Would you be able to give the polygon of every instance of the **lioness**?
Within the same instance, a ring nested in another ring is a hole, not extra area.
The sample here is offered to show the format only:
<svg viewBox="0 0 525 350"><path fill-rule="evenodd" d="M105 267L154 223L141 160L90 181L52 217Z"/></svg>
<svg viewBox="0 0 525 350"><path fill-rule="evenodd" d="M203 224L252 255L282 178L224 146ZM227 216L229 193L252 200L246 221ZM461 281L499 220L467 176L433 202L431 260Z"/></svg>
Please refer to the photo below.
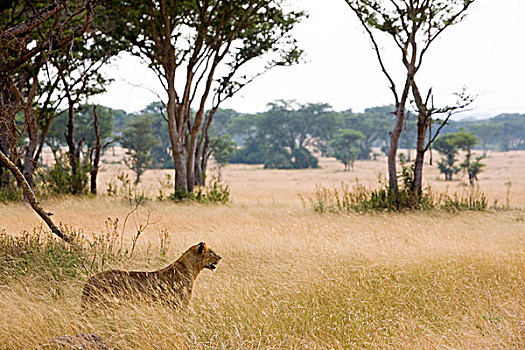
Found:
<svg viewBox="0 0 525 350"><path fill-rule="evenodd" d="M130 299L147 302L160 302L174 307L187 305L191 296L194 282L201 270L205 268L215 270L217 265L222 258L211 249L207 248L206 243L202 242L191 247L176 261L164 269L152 272L110 270L99 273L91 277L84 286L82 297L82 307L83 311L95 303L119 303L121 299Z"/></svg>

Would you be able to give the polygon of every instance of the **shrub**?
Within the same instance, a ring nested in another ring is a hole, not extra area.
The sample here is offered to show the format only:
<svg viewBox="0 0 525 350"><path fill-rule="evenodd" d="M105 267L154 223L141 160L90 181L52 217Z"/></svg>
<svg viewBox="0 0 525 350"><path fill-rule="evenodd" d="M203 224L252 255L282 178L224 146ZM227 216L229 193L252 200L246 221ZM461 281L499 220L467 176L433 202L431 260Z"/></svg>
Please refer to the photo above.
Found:
<svg viewBox="0 0 525 350"><path fill-rule="evenodd" d="M318 168L318 159L314 156L305 148L298 148L294 153L295 160L293 164L293 167L297 169L314 168Z"/></svg>
<svg viewBox="0 0 525 350"><path fill-rule="evenodd" d="M108 196L113 197L124 199L131 207L137 206L146 203L148 199L143 190L139 189L138 183L132 181L127 173L118 173L116 180L108 182L106 192Z"/></svg>
<svg viewBox="0 0 525 350"><path fill-rule="evenodd" d="M379 188L372 189L357 182L352 186L342 183L339 188L329 189L318 185L314 197L308 199L314 211L321 213L330 212L357 212L380 211L426 210L439 209L455 212L469 210L481 211L489 209L487 196L477 188L470 188L451 194L446 193L435 196L430 187L425 188L421 196L417 196L410 190L413 182L413 166L403 165L399 176L402 181L399 190L400 197L398 203L386 180L380 176L378 180Z"/></svg>
<svg viewBox="0 0 525 350"><path fill-rule="evenodd" d="M100 248L100 241L87 244L82 231L72 230L66 227L61 227L67 234L74 238L77 244L73 246L46 234L41 229L35 229L31 232L23 231L21 235L13 236L9 235L4 231L0 231L0 281L5 279L33 274L38 275L45 275L54 280L61 280L78 278L94 269L102 268L104 264L100 262L109 260L105 255L104 259L100 259L104 253Z"/></svg>
<svg viewBox="0 0 525 350"><path fill-rule="evenodd" d="M78 163L76 174L73 174L72 168L67 157L65 160L60 160L48 168L41 168L37 173L37 177L36 181L40 186L44 193L61 194L86 194L88 191L88 186L90 166L88 164Z"/></svg>
<svg viewBox="0 0 525 350"><path fill-rule="evenodd" d="M282 153L274 153L272 156L267 158L264 163L264 168L267 169L292 169L293 167L292 161L290 160L288 156Z"/></svg>
<svg viewBox="0 0 525 350"><path fill-rule="evenodd" d="M229 186L222 183L215 179L214 179L206 186L201 186L197 187L193 193L184 192L184 191L177 190L170 195L169 199L175 201L195 201L201 203L222 203L224 204L230 201L230 191Z"/></svg>
<svg viewBox="0 0 525 350"><path fill-rule="evenodd" d="M23 200L23 197L22 190L18 187L12 183L9 183L8 185L4 187L0 187L0 203L19 202Z"/></svg>

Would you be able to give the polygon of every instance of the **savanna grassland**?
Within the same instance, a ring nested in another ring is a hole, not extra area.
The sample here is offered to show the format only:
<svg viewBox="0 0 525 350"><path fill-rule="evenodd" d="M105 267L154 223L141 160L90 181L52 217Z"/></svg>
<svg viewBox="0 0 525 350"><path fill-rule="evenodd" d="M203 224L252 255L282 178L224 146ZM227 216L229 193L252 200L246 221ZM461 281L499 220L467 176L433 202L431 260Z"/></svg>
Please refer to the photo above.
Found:
<svg viewBox="0 0 525 350"><path fill-rule="evenodd" d="M384 160L355 163L355 170L346 173L333 159L321 160L321 170L264 170L257 166L229 165L222 173L231 189L232 202L227 204L180 204L150 200L128 216L133 207L124 199L107 196L43 200L44 208L54 213L53 220L67 225L67 230L82 237L96 265L61 252L58 272L36 267L29 261L19 263L16 269L0 269L0 349L31 349L48 338L69 334L96 333L118 349L428 349L525 349L525 211L525 152L489 153L485 171L480 176L480 189L500 207L507 204L516 209L450 213L445 211L399 213L317 214L308 204L317 183L329 187L356 180L372 186L386 167ZM79 308L82 285L90 274L101 268L157 269L174 260L191 245L204 240L224 257L216 272L202 271L188 311L175 311L154 305L134 305L83 316ZM19 236L26 229L30 236L38 233L41 223L29 207L22 204L0 205L0 228L5 236ZM426 168L426 182L436 191L461 191L466 188L462 181L446 183L439 179L435 166ZM148 171L141 186L152 199L168 171ZM99 189L104 194L108 182L117 183L118 158L107 157ZM121 246L129 251L118 258L101 257L104 253L116 251ZM136 240L135 252L129 253L137 231L149 221L148 225ZM60 250L57 245L38 259L44 261ZM89 249L89 240L96 249Z"/></svg>

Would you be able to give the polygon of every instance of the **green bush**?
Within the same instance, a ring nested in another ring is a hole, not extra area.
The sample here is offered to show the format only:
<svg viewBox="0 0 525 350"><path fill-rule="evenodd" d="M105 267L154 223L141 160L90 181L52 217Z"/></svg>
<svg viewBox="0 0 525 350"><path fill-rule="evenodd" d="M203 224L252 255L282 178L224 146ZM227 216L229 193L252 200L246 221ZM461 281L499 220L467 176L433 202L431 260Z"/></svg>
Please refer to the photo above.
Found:
<svg viewBox="0 0 525 350"><path fill-rule="evenodd" d="M485 194L477 188L468 188L461 192L456 192L452 194L447 193L435 195L430 187L425 188L419 197L410 190L413 182L413 166L403 165L399 177L401 181L399 188L399 202L396 202L396 198L387 181L380 177L378 180L379 188L374 189L368 188L357 182L352 186L343 183L339 188L328 189L318 185L315 196L309 200L313 210L320 213L331 212L354 212L387 211L426 210L440 209L453 212L469 210L482 211L489 209L488 200Z"/></svg>
<svg viewBox="0 0 525 350"><path fill-rule="evenodd" d="M264 168L267 169L292 169L293 167L292 161L285 154L281 153L274 153L272 156L267 158L264 163Z"/></svg>
<svg viewBox="0 0 525 350"><path fill-rule="evenodd" d="M28 276L44 277L44 279L58 281L84 278L84 277L108 268L108 265L131 257L132 252L128 247L124 247L122 237L123 228L119 229L118 224L118 219L113 220L109 218L106 222L106 231L97 234L93 234L88 238L82 229L74 229L62 225L61 230L73 239L73 244L67 243L43 230L42 227L34 229L32 232L24 231L17 235L10 235L4 230L0 231L0 284L10 279ZM169 244L164 236L162 249L166 250Z"/></svg>
<svg viewBox="0 0 525 350"><path fill-rule="evenodd" d="M74 249L69 245L54 239L47 238L41 231L36 230L31 233L26 231L17 236L10 236L4 231L0 231L0 281L10 277L22 276L30 274L47 275L55 280L61 280L79 277L83 266L89 261L83 251Z"/></svg>
<svg viewBox="0 0 525 350"><path fill-rule="evenodd" d="M15 185L11 183L4 187L0 187L0 203L19 202L23 201L23 194L21 188L20 188Z"/></svg>
<svg viewBox="0 0 525 350"><path fill-rule="evenodd" d="M77 194L79 195L88 193L89 174L90 168L89 164L78 163L76 175L73 172L67 156L65 160L60 160L48 168L42 168L38 170L36 181L44 192L55 194Z"/></svg>
<svg viewBox="0 0 525 350"><path fill-rule="evenodd" d="M304 148L298 148L294 153L295 160L293 164L293 167L297 169L316 168L318 168L318 159L310 153L311 152Z"/></svg>
<svg viewBox="0 0 525 350"><path fill-rule="evenodd" d="M214 177L208 184L207 186L201 186L197 187L193 193L191 193L177 189L167 197L167 199L178 202L185 201L195 201L201 203L221 203L225 204L231 200L231 196L229 187Z"/></svg>

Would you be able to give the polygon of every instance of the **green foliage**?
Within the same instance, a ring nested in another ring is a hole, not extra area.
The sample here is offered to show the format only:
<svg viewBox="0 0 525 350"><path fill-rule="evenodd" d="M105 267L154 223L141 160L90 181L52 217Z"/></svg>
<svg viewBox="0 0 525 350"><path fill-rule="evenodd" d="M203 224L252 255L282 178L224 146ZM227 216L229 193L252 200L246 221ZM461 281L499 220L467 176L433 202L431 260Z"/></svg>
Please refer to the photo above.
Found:
<svg viewBox="0 0 525 350"><path fill-rule="evenodd" d="M359 144L359 153L356 159L366 160L370 159L372 151L371 147L380 143L384 143L388 141L388 132L394 127L394 120L392 112L396 108L393 106L369 107L362 113L355 113L350 110L341 113L344 123L344 128L356 130L361 132L363 136Z"/></svg>
<svg viewBox="0 0 525 350"><path fill-rule="evenodd" d="M478 142L478 138L472 133L467 132L464 130L460 130L459 132L448 134L449 135L453 134L452 135L452 141L451 141L457 148L465 151L466 152L470 152L473 148Z"/></svg>
<svg viewBox="0 0 525 350"><path fill-rule="evenodd" d="M277 101L271 104L268 112L254 115L235 115L231 113L225 128L241 146L229 160L233 163L264 164L268 167L272 167L288 169L301 168L294 164L294 153L297 148L306 148L306 144L320 151L323 156L335 155L332 142L343 129L351 129L361 132L363 136L359 142L357 159L371 159L372 147L382 145L388 142L388 132L393 128L394 122L392 111L394 107L388 106L368 108L362 113L354 113L350 110L342 112L332 112L327 104L314 104L296 105L290 101ZM411 120L406 123L402 136L402 141L406 147L413 146L415 140L414 131L415 122ZM345 157L338 149L338 157Z"/></svg>
<svg viewBox="0 0 525 350"><path fill-rule="evenodd" d="M525 114L504 114L497 116L490 120L492 127L502 130L496 136L500 136L494 140L499 143L501 150L505 151L516 150L521 150L525 149L525 140L523 136L525 133Z"/></svg>
<svg viewBox="0 0 525 350"><path fill-rule="evenodd" d="M235 164L239 163L248 164L265 164L267 156L267 149L266 149L255 141L250 141L245 143L242 147L238 148L232 155L229 160L229 162Z"/></svg>
<svg viewBox="0 0 525 350"><path fill-rule="evenodd" d="M158 143L158 139L153 134L152 123L153 125L153 118L148 114L143 114L133 119L126 125L121 137L120 142L123 148L127 149L126 156L127 154L126 163L131 170L135 172L136 176L135 182L139 184L141 176L150 165L152 161L151 149Z"/></svg>
<svg viewBox="0 0 525 350"><path fill-rule="evenodd" d="M477 176L485 165L479 161L484 157L478 157L473 163L471 159L472 155L472 149L478 142L478 138L472 133L468 133L461 129L459 132L453 134L453 141L457 147L465 152L465 160L461 165L467 173L469 178L470 185L473 186L476 180L478 180Z"/></svg>
<svg viewBox="0 0 525 350"><path fill-rule="evenodd" d="M166 113L164 105L160 102L154 102L149 104L146 108L139 113L139 115L148 114L152 120L152 128L153 136L159 141L151 147L151 154L152 158L151 167L157 169L172 169L174 166L173 158L171 154L171 143L168 130L168 126L165 117L165 113Z"/></svg>
<svg viewBox="0 0 525 350"><path fill-rule="evenodd" d="M125 200L133 207L140 205L145 203L148 199L142 190L138 188L138 183L130 180L128 173L118 173L116 181L108 181L106 192L108 196L113 197L120 198Z"/></svg>
<svg viewBox="0 0 525 350"><path fill-rule="evenodd" d="M65 244L53 239L45 239L40 230L30 233L25 231L19 236L13 236L9 235L4 231L0 231L0 281L13 277L25 275L31 273L39 273L51 274L54 280L60 280L79 277L79 271L83 265L88 263L84 256Z"/></svg>
<svg viewBox="0 0 525 350"><path fill-rule="evenodd" d="M212 179L208 185L204 187L198 187L196 192L194 196L196 201L202 203L220 203L224 204L230 201L231 196L229 186L222 183L216 179Z"/></svg>
<svg viewBox="0 0 525 350"><path fill-rule="evenodd" d="M106 229L99 233L86 234L82 229L74 229L64 225L60 229L70 237L72 237L75 244L69 244L44 231L42 227L36 228L31 232L24 231L17 235L8 234L5 230L0 230L0 283L4 283L8 280L25 276L32 276L51 282L75 279L81 279L108 268L108 266L131 257L133 247L126 247L122 235L124 231L125 219L122 227L119 227L119 220L108 218L106 222ZM169 238L165 230L160 233L161 243L159 259L169 247Z"/></svg>
<svg viewBox="0 0 525 350"><path fill-rule="evenodd" d="M217 179L213 177L206 186L198 186L193 194L188 192L175 189L175 191L166 198L176 202L195 201L199 203L220 203L225 204L231 200L231 196L229 187Z"/></svg>
<svg viewBox="0 0 525 350"><path fill-rule="evenodd" d="M232 109L223 109L219 108L214 114L213 121L210 126L209 135L212 137L220 137L228 135L231 137L232 133L235 128L233 124L234 122L238 121L241 114ZM241 130L237 130L236 134L237 133L241 133Z"/></svg>
<svg viewBox="0 0 525 350"><path fill-rule="evenodd" d="M491 149L500 151L525 150L525 140L523 136L525 133L525 114L501 114L489 119L477 121L452 121L449 128L450 132L456 132L464 129L474 133L479 140L479 144L484 152Z"/></svg>
<svg viewBox="0 0 525 350"><path fill-rule="evenodd" d="M311 144L320 150L322 144L328 142L341 124L337 114L330 110L330 106L326 104L314 104L298 105L291 101L280 100L269 104L269 111L252 116L240 116L232 120L232 134L239 138L242 146L231 158L230 162L264 163L266 168L290 169L313 168L318 167L318 162L314 158L307 146Z"/></svg>
<svg viewBox="0 0 525 350"><path fill-rule="evenodd" d="M503 133L503 129L502 125L492 122L478 123L470 125L469 128L478 138L485 155L491 143L500 138Z"/></svg>
<svg viewBox="0 0 525 350"><path fill-rule="evenodd" d="M11 175L8 169L0 162L0 203L19 202L23 200L23 194L21 188L19 188L14 180Z"/></svg>
<svg viewBox="0 0 525 350"><path fill-rule="evenodd" d="M455 165L457 159L456 158L458 151L458 146L455 141L455 135L451 133L438 137L433 143L433 148L443 155L444 155L444 158L438 162L438 167L441 173L445 174L445 181L451 181L454 175L458 173L461 168Z"/></svg>
<svg viewBox="0 0 525 350"><path fill-rule="evenodd" d="M293 166L290 155L286 153L275 153L273 154L265 157L265 161L264 166L265 169L293 169Z"/></svg>
<svg viewBox="0 0 525 350"><path fill-rule="evenodd" d="M429 187L424 189L420 197L416 197L411 190L414 179L414 165L402 164L402 170L398 176L401 180L400 189L400 202L396 202L396 198L388 186L388 182L380 176L378 180L378 188L372 188L364 186L357 180L352 186L342 183L339 188L330 189L317 185L314 197L308 199L313 210L320 213L364 212L421 210L426 211L438 209L453 212L469 210L482 211L489 209L488 200L485 194L477 188L473 187L451 194L447 192L436 195Z"/></svg>
<svg viewBox="0 0 525 350"><path fill-rule="evenodd" d="M84 154L89 154L91 149L96 145L96 137L94 127L93 105L85 104L80 106L75 112L74 117L74 131L75 139L79 141L83 139L82 145ZM100 141L102 146L110 144L114 140L119 129L116 123L117 118L122 118L126 113L120 110L114 110L108 107L101 106L97 106L98 125ZM51 125L46 139L46 143L52 150L57 158L61 157L60 149L67 146L65 135L67 131L68 118L67 111L58 114ZM85 162L90 161L87 158Z"/></svg>
<svg viewBox="0 0 525 350"><path fill-rule="evenodd" d="M74 175L70 163L70 158L66 155L65 157L56 159L58 161L48 168L40 168L37 173L37 182L39 182L42 189L45 193L54 194L77 194L81 195L88 193L88 183L89 179L88 175L90 171L90 164L77 163L77 173Z"/></svg>
<svg viewBox="0 0 525 350"><path fill-rule="evenodd" d="M110 228L107 224L108 232L93 235L91 241L82 230L77 230L64 226L60 229L74 239L75 245L68 244L44 232L41 227L33 230L33 232L24 231L19 235L9 235L4 231L0 231L0 282L4 281L9 278L14 278L27 275L46 276L47 280L58 281L69 279L79 279L106 268L108 263L122 259L126 256L124 250L118 247L119 234L114 226Z"/></svg>
<svg viewBox="0 0 525 350"><path fill-rule="evenodd" d="M422 210L429 210L435 207L432 193L430 188L426 188L420 197L416 197L411 189L414 178L414 165L402 164L402 169L399 175L401 180L400 189L400 201L397 203L395 194L390 189L387 181L381 177L378 178L378 188L367 188L358 181L351 187L346 184L341 184L340 188L328 189L321 186L317 186L316 195L309 200L314 210L321 213L326 212L350 212L391 211Z"/></svg>
<svg viewBox="0 0 525 350"><path fill-rule="evenodd" d="M473 183L473 180L478 181L478 174L482 172L482 171L485 166L486 165L480 161L485 157L481 156L477 156L474 161L472 161L468 164L467 171L469 178L470 180L471 178L471 183Z"/></svg>
<svg viewBox="0 0 525 350"><path fill-rule="evenodd" d="M211 141L211 153L220 169L221 168L228 164L230 158L236 149L236 143L232 140L230 135L224 135L224 136L213 138Z"/></svg>
<svg viewBox="0 0 525 350"><path fill-rule="evenodd" d="M314 156L313 156L309 150L303 147L300 147L294 151L293 167L296 169L314 168L318 168L318 159Z"/></svg>
<svg viewBox="0 0 525 350"><path fill-rule="evenodd" d="M452 180L452 175L458 173L461 168L465 169L469 177L470 184L473 185L485 165L481 161L482 157L478 157L472 162L472 150L479 140L473 133L469 133L462 129L459 131L446 134L436 139L433 145L436 150L446 157L438 163L439 169L445 176L448 181ZM459 150L465 151L465 160L461 163L459 167L455 165L456 160L456 156Z"/></svg>
<svg viewBox="0 0 525 350"><path fill-rule="evenodd" d="M336 159L342 162L345 166L345 170L348 170L351 166L353 169L353 163L357 158L360 152L359 147L360 141L364 139L364 136L362 132L351 129L342 129L335 137L332 141L331 145L334 150L334 154Z"/></svg>
<svg viewBox="0 0 525 350"><path fill-rule="evenodd" d="M20 188L13 184L8 184L10 185L0 187L0 203L2 203L6 204L12 202L21 202L23 199L23 194L21 188Z"/></svg>
<svg viewBox="0 0 525 350"><path fill-rule="evenodd" d="M310 205L315 212L322 213L367 212L401 211L414 210L430 211L438 209L450 212L467 211L484 211L490 209L486 195L478 189L473 188L463 191L457 191L452 194L447 193L438 195L434 194L430 188L425 189L422 200L418 202L414 202L414 197L407 191L402 192L401 200L403 204L398 207L395 202L395 198L392 193L388 189L385 182L381 180L379 189L374 189L368 188L358 182L351 186L343 183L339 188L330 189L320 186L316 186L316 193L313 198L309 198ZM492 207L499 210L506 208ZM302 204L306 205L304 199Z"/></svg>
<svg viewBox="0 0 525 350"><path fill-rule="evenodd" d="M478 211L483 211L489 208L487 196L477 188L472 187L467 190L462 192L456 192L451 195L447 193L440 196L439 202L441 208L452 212L469 210Z"/></svg>

